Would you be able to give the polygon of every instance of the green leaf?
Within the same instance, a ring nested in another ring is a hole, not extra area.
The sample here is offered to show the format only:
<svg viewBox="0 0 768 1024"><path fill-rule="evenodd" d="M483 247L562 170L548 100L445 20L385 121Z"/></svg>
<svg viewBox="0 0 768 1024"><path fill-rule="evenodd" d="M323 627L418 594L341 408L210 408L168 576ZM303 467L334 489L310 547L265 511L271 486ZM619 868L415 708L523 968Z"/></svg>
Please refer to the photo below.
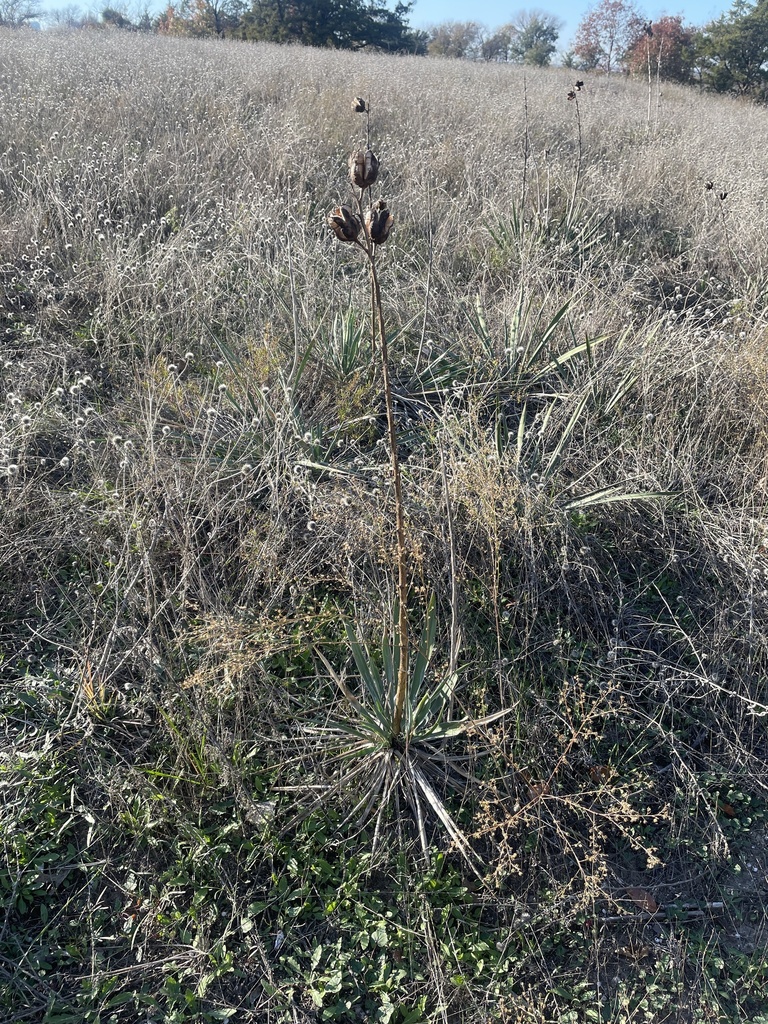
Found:
<svg viewBox="0 0 768 1024"><path fill-rule="evenodd" d="M411 667L411 676L408 687L408 698L412 717L431 657L433 651L436 632L436 602L434 594L430 600L427 610L424 624L418 648Z"/></svg>

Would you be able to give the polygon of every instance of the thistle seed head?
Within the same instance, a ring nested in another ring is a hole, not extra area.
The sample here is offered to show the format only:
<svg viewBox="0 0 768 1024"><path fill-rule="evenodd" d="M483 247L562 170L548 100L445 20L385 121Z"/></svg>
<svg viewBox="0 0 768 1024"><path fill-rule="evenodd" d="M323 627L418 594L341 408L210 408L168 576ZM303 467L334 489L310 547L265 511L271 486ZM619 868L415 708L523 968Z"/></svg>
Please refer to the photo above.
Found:
<svg viewBox="0 0 768 1024"><path fill-rule="evenodd" d="M386 242L391 232L395 220L382 199L375 204L373 208L366 211L365 216L365 224L366 232L371 241L378 245Z"/></svg>
<svg viewBox="0 0 768 1024"><path fill-rule="evenodd" d="M362 229L362 225L358 216L350 207L343 205L333 210L327 217L327 222L339 241L351 244L357 240Z"/></svg>
<svg viewBox="0 0 768 1024"><path fill-rule="evenodd" d="M363 190L372 186L376 180L378 175L379 161L370 149L366 151L359 150L351 154L349 161L349 173L352 183Z"/></svg>

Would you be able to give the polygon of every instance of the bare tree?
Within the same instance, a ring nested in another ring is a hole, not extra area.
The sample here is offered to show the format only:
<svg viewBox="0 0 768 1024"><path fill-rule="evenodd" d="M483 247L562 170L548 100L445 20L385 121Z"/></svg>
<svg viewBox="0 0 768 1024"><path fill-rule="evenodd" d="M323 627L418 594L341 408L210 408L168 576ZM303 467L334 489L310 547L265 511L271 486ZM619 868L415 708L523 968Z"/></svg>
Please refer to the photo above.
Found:
<svg viewBox="0 0 768 1024"><path fill-rule="evenodd" d="M32 0L0 0L0 26L18 28L42 16L42 9Z"/></svg>
<svg viewBox="0 0 768 1024"><path fill-rule="evenodd" d="M481 59L483 55L483 41L486 29L480 24L473 21L462 22L454 21L446 21L428 29L429 38L428 51L430 55L451 57L463 59L476 60Z"/></svg>
<svg viewBox="0 0 768 1024"><path fill-rule="evenodd" d="M82 27L84 18L82 11L76 4L69 4L63 7L50 10L46 13L45 17L46 25L52 28L63 29L76 29Z"/></svg>

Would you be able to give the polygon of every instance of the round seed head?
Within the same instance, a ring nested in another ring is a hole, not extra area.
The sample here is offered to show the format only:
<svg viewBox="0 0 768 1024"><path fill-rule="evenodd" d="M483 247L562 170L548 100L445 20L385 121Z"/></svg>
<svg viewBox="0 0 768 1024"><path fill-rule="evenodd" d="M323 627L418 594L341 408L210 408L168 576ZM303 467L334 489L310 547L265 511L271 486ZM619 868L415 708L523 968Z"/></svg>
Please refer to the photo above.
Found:
<svg viewBox="0 0 768 1024"><path fill-rule="evenodd" d="M384 201L380 200L373 208L365 212L365 223L366 231L371 241L378 245L387 241L392 229L394 220Z"/></svg>
<svg viewBox="0 0 768 1024"><path fill-rule="evenodd" d="M362 225L359 218L350 207L343 205L333 210L327 217L327 222L339 241L351 243L356 241L362 229Z"/></svg>
<svg viewBox="0 0 768 1024"><path fill-rule="evenodd" d="M362 189L366 189L372 186L376 180L378 175L379 161L370 149L366 151L359 150L351 154L349 161L349 167L350 179L354 185Z"/></svg>

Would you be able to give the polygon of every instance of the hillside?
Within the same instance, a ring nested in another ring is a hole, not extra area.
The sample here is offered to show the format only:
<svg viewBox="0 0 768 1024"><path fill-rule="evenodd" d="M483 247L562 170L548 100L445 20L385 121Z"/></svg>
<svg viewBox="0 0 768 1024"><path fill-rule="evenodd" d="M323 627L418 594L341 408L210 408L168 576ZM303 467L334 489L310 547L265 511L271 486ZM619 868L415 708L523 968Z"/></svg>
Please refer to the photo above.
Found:
<svg viewBox="0 0 768 1024"><path fill-rule="evenodd" d="M679 87L594 75L577 91L568 72L104 32L66 34L0 31L0 800L0 1020L43 1022L547 1022L766 1022L768 611L768 110ZM404 733L387 732L399 653L395 501L382 377L365 254L334 239L326 215L352 195L346 159L366 142L367 117L350 109L356 95L370 103L370 143L382 165L373 192L386 198L395 222L390 240L376 248L402 478L411 670Z"/></svg>

